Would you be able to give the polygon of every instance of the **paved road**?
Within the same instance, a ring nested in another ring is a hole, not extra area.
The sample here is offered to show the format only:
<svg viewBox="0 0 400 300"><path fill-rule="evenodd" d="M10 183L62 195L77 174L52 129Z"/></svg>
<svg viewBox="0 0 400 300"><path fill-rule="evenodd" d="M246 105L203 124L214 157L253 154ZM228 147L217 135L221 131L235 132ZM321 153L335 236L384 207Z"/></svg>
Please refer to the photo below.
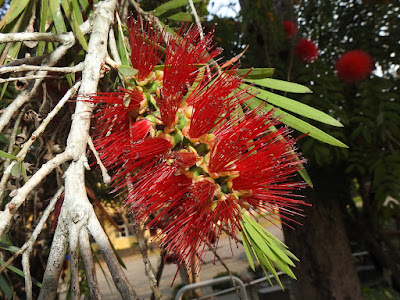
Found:
<svg viewBox="0 0 400 300"><path fill-rule="evenodd" d="M247 273L248 264L246 256L241 245L236 246L234 242L229 243L229 239L225 237L220 239L218 250L218 254L229 267L232 272L236 272L242 275ZM149 283L144 272L144 265L140 256L131 256L123 259L127 269L125 272L139 296L149 300L151 293ZM108 285L104 275L98 264L96 269L99 283L104 300L112 300L121 299L117 291L107 270L106 272L109 279L110 287ZM214 262L214 257L213 253L208 253L205 259L205 262L200 273L200 280L207 280L213 278L217 273L225 271L225 268L217 261ZM165 299L170 299L173 287L171 285L177 269L175 264L165 266L160 283L160 288ZM283 233L281 229L275 225L271 225L267 229L273 234L282 240L283 238ZM158 265L159 256L155 254L150 254L150 260L154 269ZM178 274L174 283L174 287L182 282ZM107 269L105 263L102 263L103 270Z"/></svg>

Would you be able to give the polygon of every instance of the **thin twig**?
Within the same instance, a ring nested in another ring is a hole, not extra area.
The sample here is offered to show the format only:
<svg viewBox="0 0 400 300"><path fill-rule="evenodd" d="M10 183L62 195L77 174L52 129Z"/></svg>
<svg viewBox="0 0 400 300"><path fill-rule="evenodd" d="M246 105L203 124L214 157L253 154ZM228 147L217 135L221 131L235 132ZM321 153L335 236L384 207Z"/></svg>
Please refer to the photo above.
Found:
<svg viewBox="0 0 400 300"><path fill-rule="evenodd" d="M147 248L143 235L142 229L140 227L139 223L136 222L133 226L138 242L140 251L141 253L143 262L145 266L145 273L149 280L150 286L151 289L154 295L156 300L162 299L162 295L160 290L158 288L157 281L154 275L153 269L151 265L151 263L148 257Z"/></svg>
<svg viewBox="0 0 400 300"><path fill-rule="evenodd" d="M8 82L18 81L29 80L35 79L52 78L60 78L57 76L53 76L45 74L46 75L32 75L21 77L12 77L5 79L0 79L0 84Z"/></svg>
<svg viewBox="0 0 400 300"><path fill-rule="evenodd" d="M225 268L229 275L231 279L232 283L235 288L237 295L240 298L238 299L242 299L241 296L240 291L233 277L232 273L229 268L218 254L216 250L213 246L209 244L210 249L214 254L216 258L220 261L221 265Z"/></svg>
<svg viewBox="0 0 400 300"><path fill-rule="evenodd" d="M102 174L103 180L103 181L105 184L109 184L111 182L111 178L107 171L107 170L101 161L101 160L97 151L95 148L91 137L89 135L88 142L89 148L90 148L96 159L97 163L99 166Z"/></svg>
<svg viewBox="0 0 400 300"><path fill-rule="evenodd" d="M37 66L23 64L18 66L1 66L0 69L0 74L15 72L39 71L46 71L60 73L74 73L82 71L84 66L82 62L72 67L59 67Z"/></svg>
<svg viewBox="0 0 400 300"><path fill-rule="evenodd" d="M200 38L203 40L204 39L204 35L202 26L196 10L194 4L192 0L190 0L188 1L192 12L193 17L194 16L196 23L197 26L200 34Z"/></svg>
<svg viewBox="0 0 400 300"><path fill-rule="evenodd" d="M36 227L31 236L18 251L14 253L12 257L0 267L0 275L4 270L5 268L13 262L15 258L16 258L23 253L28 247L33 245L36 242L37 238L41 232L43 227L44 226L58 199L64 190L64 186L61 186L50 201L49 205L48 205L44 211L40 220ZM25 269L24 272L25 274Z"/></svg>
<svg viewBox="0 0 400 300"><path fill-rule="evenodd" d="M58 199L61 195L64 190L64 188L62 185L53 197L44 212L30 239L24 244L20 251L24 251L22 258L23 269L25 278L25 284L26 298L29 300L33 299L32 296L32 281L30 273L30 265L29 261L33 248L33 246L38 237L50 214L54 208L56 203Z"/></svg>
<svg viewBox="0 0 400 300"><path fill-rule="evenodd" d="M109 46L111 54L115 62L119 65L123 64L122 63L122 62L119 55L117 47L116 42L115 36L113 28L110 28L109 35Z"/></svg>
<svg viewBox="0 0 400 300"><path fill-rule="evenodd" d="M63 163L71 159L72 158L71 153L66 151L59 154L55 157L42 166L23 186L16 191L16 194L9 203L5 207L4 211L0 211L0 237L9 226L11 222L12 218L18 209L24 202L29 193L46 177L56 168Z"/></svg>
<svg viewBox="0 0 400 300"><path fill-rule="evenodd" d="M40 134L43 133L47 126L53 118L57 115L60 110L64 105L76 92L80 86L81 82L79 81L72 87L68 90L58 103L42 122L36 130L32 133L30 138L26 141L17 156L19 161L23 161L31 146ZM13 167L17 162L15 159L6 169L3 174L2 178L0 182L0 198L1 200L5 189L5 185L11 173Z"/></svg>

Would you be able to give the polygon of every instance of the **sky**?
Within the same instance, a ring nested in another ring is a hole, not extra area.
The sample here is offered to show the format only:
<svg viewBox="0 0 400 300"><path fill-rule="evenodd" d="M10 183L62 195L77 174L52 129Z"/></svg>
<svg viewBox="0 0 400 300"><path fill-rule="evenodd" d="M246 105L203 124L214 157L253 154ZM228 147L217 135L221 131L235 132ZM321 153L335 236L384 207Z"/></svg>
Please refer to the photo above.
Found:
<svg viewBox="0 0 400 300"><path fill-rule="evenodd" d="M240 8L239 1L237 0L210 0L210 1L207 8L211 13L220 17L232 17L236 16L239 12Z"/></svg>

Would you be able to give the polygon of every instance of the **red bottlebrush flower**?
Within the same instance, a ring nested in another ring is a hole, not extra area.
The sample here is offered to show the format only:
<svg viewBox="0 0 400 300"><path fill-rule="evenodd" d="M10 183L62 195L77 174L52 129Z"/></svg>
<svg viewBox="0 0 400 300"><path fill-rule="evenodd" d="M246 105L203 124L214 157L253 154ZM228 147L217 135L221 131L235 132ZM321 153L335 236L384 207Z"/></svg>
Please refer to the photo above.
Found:
<svg viewBox="0 0 400 300"><path fill-rule="evenodd" d="M246 106L242 114L238 108L254 96L248 89L239 90L244 80L236 75L236 66L220 74L212 70L200 69L220 52L211 48L211 33L201 38L197 27L181 29L177 36L170 39L166 46L164 70L156 73L157 80L146 80L153 69L158 55L151 45L135 45L151 39L155 44L158 37L148 26L142 34L135 23L130 29L132 53L143 51L151 57L137 53L138 58L145 67L137 66L141 77L130 83L134 88L117 93L95 95L88 101L104 103L96 115L94 143L105 166L113 172L113 192L125 195L125 207L134 214L136 221L145 224L146 228L156 229L161 246L169 254L175 255L177 263L181 264L185 261L192 270L199 271L202 259L212 243L217 246L220 235L224 230L233 236L242 230L242 216L246 211L275 212L284 220L290 219L290 215L299 213L298 205L303 203L290 193L305 185L290 181L303 161L294 151L294 141L271 112L263 114L261 106L252 111ZM315 58L319 53L308 53L304 59ZM142 35L148 38L141 40Z"/></svg>
<svg viewBox="0 0 400 300"><path fill-rule="evenodd" d="M283 24L284 30L286 34L289 38L291 38L297 35L298 31L298 27L297 26L294 22L290 21L284 21Z"/></svg>
<svg viewBox="0 0 400 300"><path fill-rule="evenodd" d="M160 111L161 119L165 125L174 125L177 110L180 106L183 97L188 90L188 84L191 84L196 76L199 65L205 64L219 54L221 50L217 49L212 50L211 42L212 32L211 32L203 38L200 37L200 33L197 27L192 27L184 34L181 32L186 28L182 27L176 38L170 40L167 46L166 51L165 63L163 79L163 85L160 91L160 95L157 100Z"/></svg>
<svg viewBox="0 0 400 300"><path fill-rule="evenodd" d="M369 54L361 50L351 50L343 54L338 60L335 67L337 72L338 77L342 80L347 82L352 83L365 79L371 73L374 68L374 64Z"/></svg>
<svg viewBox="0 0 400 300"><path fill-rule="evenodd" d="M314 61L318 58L318 49L313 41L306 39L300 39L297 44L295 50L296 53L299 59L308 63L312 63Z"/></svg>
<svg viewBox="0 0 400 300"><path fill-rule="evenodd" d="M219 123L224 121L223 117L231 114L238 105L254 96L250 94L245 90L239 93L234 93L243 82L244 81L233 74L223 73L211 79L211 80L215 80L211 86L207 88L207 85L210 83L210 79L204 78L203 82L196 87L187 100L188 104L193 106L190 126L188 134L191 138L197 138L209 132Z"/></svg>
<svg viewBox="0 0 400 300"><path fill-rule="evenodd" d="M138 81L143 81L147 79L151 72L160 60L162 58L162 54L160 44L163 38L163 33L157 34L153 28L151 22L143 22L143 28L141 28L141 22L134 20L131 17L128 21L129 29L129 39L131 51L131 57L132 67L138 70L138 74L135 76Z"/></svg>

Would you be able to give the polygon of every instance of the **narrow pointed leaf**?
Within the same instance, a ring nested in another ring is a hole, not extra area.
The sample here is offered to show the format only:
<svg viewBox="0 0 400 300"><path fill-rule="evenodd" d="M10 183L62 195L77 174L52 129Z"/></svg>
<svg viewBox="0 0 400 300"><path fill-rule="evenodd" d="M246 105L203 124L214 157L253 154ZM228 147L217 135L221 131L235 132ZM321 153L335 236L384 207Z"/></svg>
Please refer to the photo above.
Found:
<svg viewBox="0 0 400 300"><path fill-rule="evenodd" d="M62 13L61 11L60 2L57 0L49 0L50 7L51 13L55 28L57 33L62 33L66 32L66 26L64 22L64 18Z"/></svg>
<svg viewBox="0 0 400 300"><path fill-rule="evenodd" d="M4 151L0 150L0 157L9 158L15 160L19 159L17 157Z"/></svg>
<svg viewBox="0 0 400 300"><path fill-rule="evenodd" d="M161 5L154 10L154 15L158 17L167 12L170 10L184 6L188 5L188 1L186 0L172 0L170 1L165 3ZM193 3L195 3L203 1L204 0L193 0Z"/></svg>
<svg viewBox="0 0 400 300"><path fill-rule="evenodd" d="M28 5L30 1L31 0L13 0L11 2L9 10L0 22L0 29L5 25L9 24L17 18Z"/></svg>
<svg viewBox="0 0 400 300"><path fill-rule="evenodd" d="M49 6L49 0L42 0L40 3L40 15L39 32L45 32L46 30L46 24L48 20L47 21ZM43 55L46 44L46 42L44 41L39 41L38 44L37 48L36 55L39 56Z"/></svg>
<svg viewBox="0 0 400 300"><path fill-rule="evenodd" d="M275 69L273 68L253 68L249 69L239 69L238 71L238 75L241 76L245 76L246 79L259 79L272 77L274 73Z"/></svg>
<svg viewBox="0 0 400 300"><path fill-rule="evenodd" d="M177 13L167 17L167 19L177 21L191 22L192 20L192 16L190 14L182 12L178 12L180 13Z"/></svg>
<svg viewBox="0 0 400 300"><path fill-rule="evenodd" d="M266 78L262 79L246 79L247 82L253 83L258 86L274 89L287 92L298 93L312 93L312 91L307 87L296 83L275 79L269 78Z"/></svg>
<svg viewBox="0 0 400 300"><path fill-rule="evenodd" d="M341 123L331 116L327 114L312 107L295 100L285 97L254 87L248 91L251 93L254 92L257 98L300 115L332 126L343 127ZM247 85L243 85L243 87L247 87Z"/></svg>
<svg viewBox="0 0 400 300"><path fill-rule="evenodd" d="M303 164L301 164L302 169L298 171L298 172L306 183L312 188L313 188L313 184L311 179L308 173L304 167L303 168Z"/></svg>
<svg viewBox="0 0 400 300"><path fill-rule="evenodd" d="M11 265L10 264L7 268L20 276L24 278L25 277L23 271ZM42 286L43 285L34 278L32 278L32 282L41 289ZM4 261L0 259L0 265L3 265L4 263Z"/></svg>
<svg viewBox="0 0 400 300"><path fill-rule="evenodd" d="M244 233L242 232L241 231L242 239L242 240L244 248L249 264L253 271L255 271L255 267L253 259L251 253L250 246Z"/></svg>
<svg viewBox="0 0 400 300"><path fill-rule="evenodd" d="M264 106L264 111L269 111L274 109L274 116L280 118L281 122L292 128L297 130L310 136L322 142L335 146L346 148L348 148L348 146L337 139L319 129L312 125L290 114L279 109L274 108L272 105L266 104ZM254 108L263 103L262 101L254 101L251 103L249 103L251 108Z"/></svg>

